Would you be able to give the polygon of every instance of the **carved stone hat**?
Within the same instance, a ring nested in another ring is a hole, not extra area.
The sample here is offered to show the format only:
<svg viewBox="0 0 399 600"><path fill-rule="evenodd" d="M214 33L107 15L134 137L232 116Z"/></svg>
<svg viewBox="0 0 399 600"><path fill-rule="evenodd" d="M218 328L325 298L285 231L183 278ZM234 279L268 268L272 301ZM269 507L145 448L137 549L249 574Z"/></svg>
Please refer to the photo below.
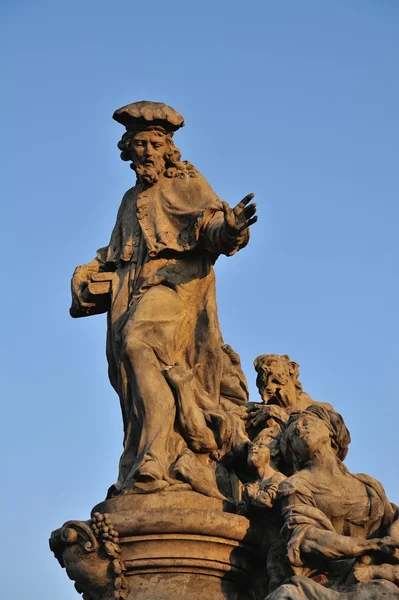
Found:
<svg viewBox="0 0 399 600"><path fill-rule="evenodd" d="M147 101L141 101L129 104L116 110L113 115L113 119L125 126L127 131L131 132L144 130L150 127L162 127L168 133L172 134L180 128L184 126L184 119L175 109L163 103Z"/></svg>

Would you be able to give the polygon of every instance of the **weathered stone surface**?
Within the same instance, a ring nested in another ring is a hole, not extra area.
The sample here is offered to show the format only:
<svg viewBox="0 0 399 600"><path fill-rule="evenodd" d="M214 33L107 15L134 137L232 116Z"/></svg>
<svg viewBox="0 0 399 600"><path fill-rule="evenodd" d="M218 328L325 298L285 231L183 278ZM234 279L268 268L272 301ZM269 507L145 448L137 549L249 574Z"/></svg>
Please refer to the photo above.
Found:
<svg viewBox="0 0 399 600"><path fill-rule="evenodd" d="M183 118L173 109L160 103L140 102L119 109L113 117L128 128L119 143L122 159L130 161L138 181L124 196L108 246L99 250L94 260L76 269L72 282L72 316L81 317L108 311L107 353L110 380L120 398L125 436L118 481L111 491L111 495L128 490L151 492L183 485L212 497L224 497L218 488L215 463L236 444L245 441L238 413L240 406L248 400L245 379L236 353L227 351L222 339L217 316L213 264L220 254L232 255L248 243L248 228L256 219L251 193L233 209L221 201L200 173L187 161L183 162L172 138L174 131L183 125Z"/></svg>
<svg viewBox="0 0 399 600"><path fill-rule="evenodd" d="M259 533L246 518L235 514L223 512L223 502L189 491L175 493L165 492L142 495L131 494L108 500L94 507L91 521L81 522L69 522L52 534L51 547L61 564L87 598L105 600L119 592L121 598L149 599L190 598L225 598L225 592L229 589L229 597L245 598L252 581L262 567L259 555Z"/></svg>
<svg viewBox="0 0 399 600"><path fill-rule="evenodd" d="M118 145L123 160L130 161L138 181L124 196L108 246L100 249L93 261L76 269L72 281L72 317L80 317L107 312L107 353L110 380L120 399L124 428L124 446L117 483L110 487L106 499L94 508L89 521L69 521L51 535L51 549L86 600L225 600L399 599L399 508L388 501L381 483L366 475L353 474L343 465L351 438L343 419L330 404L316 401L303 391L299 378L299 365L287 355L263 354L254 360L261 403L250 402L247 385L238 354L222 339L216 310L214 264L220 254L233 255L249 242L249 228L256 220L251 193L233 209L221 201L200 173L180 155L172 136L185 123L177 111L161 103L139 102L120 108L113 117L127 128Z"/></svg>
<svg viewBox="0 0 399 600"><path fill-rule="evenodd" d="M264 513L266 538L265 546L269 581L270 600L292 599L373 598L399 598L399 508L389 502L380 483L367 475L352 474L342 462L348 451L350 436L342 417L329 405L313 401L303 390L298 378L298 365L285 356L268 355L255 359L259 390L266 404L251 407L248 428L258 430L263 427L249 446L248 464L258 475L254 481L245 485L240 512L250 516L252 510Z"/></svg>

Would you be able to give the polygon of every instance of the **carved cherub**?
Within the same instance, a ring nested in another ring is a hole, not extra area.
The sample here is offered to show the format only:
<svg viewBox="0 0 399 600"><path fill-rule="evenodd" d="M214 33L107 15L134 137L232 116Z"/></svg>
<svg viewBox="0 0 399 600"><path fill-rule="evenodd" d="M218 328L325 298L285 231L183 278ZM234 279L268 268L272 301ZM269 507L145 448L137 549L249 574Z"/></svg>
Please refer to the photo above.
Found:
<svg viewBox="0 0 399 600"><path fill-rule="evenodd" d="M249 445L247 462L249 467L256 475L255 481L246 484L243 489L242 500L239 507L239 514L247 514L250 510L251 505L260 508L272 508L275 500L279 484L287 477L277 470L278 457L280 453L278 440L281 433L281 430L278 424L272 420L269 420L269 426L261 431Z"/></svg>
<svg viewBox="0 0 399 600"><path fill-rule="evenodd" d="M279 469L280 448L279 441L281 433L280 426L270 418L267 427L261 431L249 445L247 462L249 468L256 477L254 481L246 484L243 489L242 500L238 507L238 513L259 519L259 526L262 530L262 538L261 551L265 559L270 593L293 574L287 559L286 545L281 538L280 531L282 521L279 512L279 508L275 506L280 484L287 478Z"/></svg>

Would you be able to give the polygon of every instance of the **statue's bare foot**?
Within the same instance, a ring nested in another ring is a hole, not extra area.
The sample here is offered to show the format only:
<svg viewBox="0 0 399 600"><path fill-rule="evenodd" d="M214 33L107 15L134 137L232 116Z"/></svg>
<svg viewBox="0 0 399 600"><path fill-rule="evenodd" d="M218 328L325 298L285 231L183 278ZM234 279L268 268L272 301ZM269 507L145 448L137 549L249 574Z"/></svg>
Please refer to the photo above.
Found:
<svg viewBox="0 0 399 600"><path fill-rule="evenodd" d="M370 581L372 578L370 571L371 565L363 564L358 564L358 565L354 567L354 575L357 581L362 582Z"/></svg>
<svg viewBox="0 0 399 600"><path fill-rule="evenodd" d="M163 371L163 373L168 382L172 385L177 389L183 385L189 383L193 378L197 370L199 365L197 365L191 370L184 367L181 364L177 363L172 366L167 366Z"/></svg>

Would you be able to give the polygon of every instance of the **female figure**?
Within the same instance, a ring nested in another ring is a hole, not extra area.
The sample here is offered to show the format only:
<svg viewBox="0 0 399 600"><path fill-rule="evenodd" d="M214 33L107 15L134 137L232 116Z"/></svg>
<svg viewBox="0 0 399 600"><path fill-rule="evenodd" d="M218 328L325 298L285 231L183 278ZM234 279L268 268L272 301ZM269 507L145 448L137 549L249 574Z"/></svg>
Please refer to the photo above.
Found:
<svg viewBox="0 0 399 600"><path fill-rule="evenodd" d="M303 412L291 415L281 441L282 451L294 474L280 484L278 495L281 502L281 514L283 521L282 534L287 543L287 556L296 576L269 596L270 600L317 598L322 599L343 598L377 598L384 592L387 598L399 598L399 589L396 585L399 571L399 531L398 508L389 502L380 483L367 475L354 475L343 465L340 458L346 455L349 434L340 415L321 406L312 405ZM380 579L368 583L367 579ZM356 584L356 578L364 583Z"/></svg>

